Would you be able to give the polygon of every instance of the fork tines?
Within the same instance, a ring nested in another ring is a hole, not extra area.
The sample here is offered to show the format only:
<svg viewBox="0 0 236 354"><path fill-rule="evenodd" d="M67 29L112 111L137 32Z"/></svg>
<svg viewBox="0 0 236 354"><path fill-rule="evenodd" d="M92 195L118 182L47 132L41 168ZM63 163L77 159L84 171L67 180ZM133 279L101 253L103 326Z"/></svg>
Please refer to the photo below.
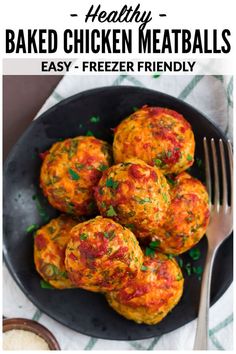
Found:
<svg viewBox="0 0 236 354"><path fill-rule="evenodd" d="M203 142L204 148L205 162L206 184L209 196L209 201L211 205L212 201L212 180L214 180L214 199L213 204L215 208L219 208L220 204L222 204L222 207L225 209L229 208L228 201L228 186L230 185L231 196L233 195L233 165L232 146L229 140L225 143L220 139L216 143L214 138L210 138L210 149L206 137L204 137ZM219 151L220 159L220 164L218 161L217 150ZM213 166L213 173L211 173L211 159ZM229 173L227 174L227 160L228 162ZM231 197L231 204L230 202L232 208L233 197ZM221 185L220 183L220 179L219 175L221 175ZM217 149L217 144L218 142L218 150ZM227 148L224 148L226 144ZM227 175L229 176L227 180ZM212 156L212 159L209 157Z"/></svg>

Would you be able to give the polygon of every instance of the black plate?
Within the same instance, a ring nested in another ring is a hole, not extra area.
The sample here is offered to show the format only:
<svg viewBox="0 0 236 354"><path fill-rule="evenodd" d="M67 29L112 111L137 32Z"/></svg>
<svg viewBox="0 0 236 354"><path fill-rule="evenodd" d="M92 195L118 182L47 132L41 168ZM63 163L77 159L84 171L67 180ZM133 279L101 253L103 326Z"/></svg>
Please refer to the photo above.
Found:
<svg viewBox="0 0 236 354"><path fill-rule="evenodd" d="M59 139L81 135L85 135L88 130L93 131L96 137L112 142L112 135L111 128L115 127L122 119L133 112L134 107L140 107L145 104L170 108L182 113L192 125L196 141L196 156L203 158L202 141L203 136L226 139L223 135L203 114L184 102L168 95L151 90L135 87L122 86L101 88L84 92L64 100L49 110L32 123L11 151L4 168L4 259L12 275L27 297L41 310L59 322L81 333L101 338L121 340L142 339L160 335L172 331L196 318L199 299L200 283L195 273L186 277L184 294L180 302L172 312L159 324L154 326L139 325L120 316L108 306L102 295L77 289L64 291L41 289L38 275L35 270L33 260L33 236L26 233L26 228L33 223L42 225L43 221L36 206L36 201L32 199L32 195L38 195L50 218L56 216L57 212L49 205L39 189L39 174L41 162L37 152L43 152ZM232 281L232 267L233 249L231 236L221 247L216 258L212 282L211 304L221 297ZM199 244L202 254L199 261L194 262L194 266L203 265L207 246L205 237ZM195 166L192 170L192 174L200 178L205 174ZM95 124L90 122L90 116L99 116L101 121ZM192 260L187 253L182 257L185 265Z"/></svg>

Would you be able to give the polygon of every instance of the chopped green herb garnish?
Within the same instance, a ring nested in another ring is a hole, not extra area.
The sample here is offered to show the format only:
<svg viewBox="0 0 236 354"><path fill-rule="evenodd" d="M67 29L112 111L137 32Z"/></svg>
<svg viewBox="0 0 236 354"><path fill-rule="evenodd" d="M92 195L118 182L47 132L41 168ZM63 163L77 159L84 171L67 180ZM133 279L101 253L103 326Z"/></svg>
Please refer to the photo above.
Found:
<svg viewBox="0 0 236 354"><path fill-rule="evenodd" d="M182 275L180 274L179 273L176 277L176 280L179 281L183 279Z"/></svg>
<svg viewBox="0 0 236 354"><path fill-rule="evenodd" d="M103 200L101 203L101 207L104 209L106 209L106 204ZM99 193L101 194L100 191ZM102 192L102 194L103 194L103 193Z"/></svg>
<svg viewBox="0 0 236 354"><path fill-rule="evenodd" d="M191 268L193 269L193 273L199 275L201 275L203 272L203 268L200 266L195 267Z"/></svg>
<svg viewBox="0 0 236 354"><path fill-rule="evenodd" d="M113 189L117 189L117 188L119 184L118 182L113 180L112 178L108 178L106 181L106 187L109 187Z"/></svg>
<svg viewBox="0 0 236 354"><path fill-rule="evenodd" d="M37 195L33 195L32 198L35 201L37 210L38 210L40 216L45 223L49 221L49 217L43 206L41 204L39 199Z"/></svg>
<svg viewBox="0 0 236 354"><path fill-rule="evenodd" d="M202 166L202 160L198 158L196 158L196 162L198 167L201 168Z"/></svg>
<svg viewBox="0 0 236 354"><path fill-rule="evenodd" d="M154 257L155 255L155 250L152 248L146 247L145 251L145 255L147 256Z"/></svg>
<svg viewBox="0 0 236 354"><path fill-rule="evenodd" d="M112 217L113 216L117 216L117 214L113 207L113 206L110 205L110 206L106 213L108 215L106 216Z"/></svg>
<svg viewBox="0 0 236 354"><path fill-rule="evenodd" d="M194 248L190 250L189 253L190 257L194 260L198 260L200 258L201 254L200 250L198 249L200 248Z"/></svg>
<svg viewBox="0 0 236 354"><path fill-rule="evenodd" d="M148 267L143 265L141 267L142 272L143 271L149 270L148 269Z"/></svg>
<svg viewBox="0 0 236 354"><path fill-rule="evenodd" d="M98 116L93 116L90 118L90 122L93 123L98 123L100 121L100 117Z"/></svg>
<svg viewBox="0 0 236 354"><path fill-rule="evenodd" d="M193 158L189 153L187 156L187 160L190 161L194 160L193 159Z"/></svg>
<svg viewBox="0 0 236 354"><path fill-rule="evenodd" d="M171 178L168 176L166 176L166 178L169 184L173 186L176 185L176 181Z"/></svg>
<svg viewBox="0 0 236 354"><path fill-rule="evenodd" d="M84 164L80 163L75 163L75 166L77 170L80 170L84 168L86 166Z"/></svg>
<svg viewBox="0 0 236 354"><path fill-rule="evenodd" d="M128 228L132 230L136 229L135 228L134 224L126 224L124 225L127 229Z"/></svg>
<svg viewBox="0 0 236 354"><path fill-rule="evenodd" d="M174 255L170 254L168 254L167 257L172 260L173 259L175 259Z"/></svg>
<svg viewBox="0 0 236 354"><path fill-rule="evenodd" d="M86 240L88 238L88 234L86 233L82 233L80 236L80 240Z"/></svg>
<svg viewBox="0 0 236 354"><path fill-rule="evenodd" d="M166 154L168 156L166 157L171 157L172 155L172 151L168 150Z"/></svg>
<svg viewBox="0 0 236 354"><path fill-rule="evenodd" d="M155 249L160 246L160 240L154 240L156 241L152 241L149 243L149 247L153 249Z"/></svg>
<svg viewBox="0 0 236 354"><path fill-rule="evenodd" d="M153 74L152 77L156 79L156 78L160 77L160 74Z"/></svg>
<svg viewBox="0 0 236 354"><path fill-rule="evenodd" d="M72 158L76 153L78 146L78 141L76 140L71 140L70 146L68 152L69 159L70 158Z"/></svg>
<svg viewBox="0 0 236 354"><path fill-rule="evenodd" d="M192 272L191 269L191 264L189 263L188 262L185 266L186 271L188 276L190 276Z"/></svg>
<svg viewBox="0 0 236 354"><path fill-rule="evenodd" d="M35 224L33 224L31 225L26 228L26 232L29 233L30 233L38 229L39 227L39 225Z"/></svg>
<svg viewBox="0 0 236 354"><path fill-rule="evenodd" d="M86 136L94 136L93 132L89 130L88 130L86 134Z"/></svg>
<svg viewBox="0 0 236 354"><path fill-rule="evenodd" d="M56 289L54 287L45 281L41 279L40 282L40 284L41 288L46 289Z"/></svg>
<svg viewBox="0 0 236 354"><path fill-rule="evenodd" d="M80 178L80 177L77 172L76 172L72 169L70 169L68 170L69 174L73 180L79 180Z"/></svg>
<svg viewBox="0 0 236 354"><path fill-rule="evenodd" d="M161 166L162 165L162 161L159 159L154 159L154 162L157 167Z"/></svg>
<svg viewBox="0 0 236 354"><path fill-rule="evenodd" d="M108 166L103 164L100 164L98 168L97 169L102 172L106 170L107 168L108 170Z"/></svg>
<svg viewBox="0 0 236 354"><path fill-rule="evenodd" d="M141 204L150 203L151 201L151 199L147 197L145 198L141 199L143 198L138 198L137 200L139 204Z"/></svg>
<svg viewBox="0 0 236 354"><path fill-rule="evenodd" d="M166 194L167 193L162 193L162 196L165 202L168 202L168 198Z"/></svg>
<svg viewBox="0 0 236 354"><path fill-rule="evenodd" d="M105 238L112 240L113 239L115 235L115 231L113 229L112 231L106 232L103 233Z"/></svg>
<svg viewBox="0 0 236 354"><path fill-rule="evenodd" d="M180 257L178 260L179 267L180 266L182 269L183 265L183 261Z"/></svg>

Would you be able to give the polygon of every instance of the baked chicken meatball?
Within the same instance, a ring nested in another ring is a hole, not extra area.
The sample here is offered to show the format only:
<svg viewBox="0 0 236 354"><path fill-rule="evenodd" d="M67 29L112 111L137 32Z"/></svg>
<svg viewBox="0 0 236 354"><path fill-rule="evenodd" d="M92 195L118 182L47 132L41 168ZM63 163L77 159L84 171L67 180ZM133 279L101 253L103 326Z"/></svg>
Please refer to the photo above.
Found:
<svg viewBox="0 0 236 354"><path fill-rule="evenodd" d="M80 136L73 138L58 142L53 145L48 152L44 153L44 157L40 177L40 185L44 194L48 199L49 203L54 207L64 212L77 215L90 215L96 212L96 204L93 197L93 188L98 182L102 174L102 171L111 165L111 148L108 143L93 137L88 137Z"/></svg>
<svg viewBox="0 0 236 354"><path fill-rule="evenodd" d="M166 174L174 173L177 174L185 170L191 166L194 161L195 142L193 133L190 125L182 115L173 110L167 108L143 106L120 123L115 130L113 147L113 151L115 163L119 163L133 157L136 157L153 166L155 165L161 169Z"/></svg>
<svg viewBox="0 0 236 354"><path fill-rule="evenodd" d="M60 289L70 288L74 286L68 278L64 263L65 257L65 249L70 237L70 232L71 228L75 226L79 222L70 216L62 215L57 218L53 219L46 225L45 225L38 230L37 231L34 238L34 260L36 268L38 272L46 282L50 283L54 287Z"/></svg>
<svg viewBox="0 0 236 354"><path fill-rule="evenodd" d="M150 325L158 324L174 307L179 301L182 295L184 280L180 269L177 263L174 259L169 259L167 256L156 252L154 258L145 256L143 266L141 271L136 278L130 280L121 288L116 291L109 292L106 295L108 302L113 309L123 316L138 323L144 323Z"/></svg>
<svg viewBox="0 0 236 354"><path fill-rule="evenodd" d="M164 221L170 201L169 190L169 186L165 177L159 169L148 165L144 162L138 159L131 159L127 161L111 167L105 171L95 190L95 196L100 213L104 216L111 217L118 222L132 230L139 238L151 236Z"/></svg>
<svg viewBox="0 0 236 354"><path fill-rule="evenodd" d="M140 270L143 260L143 254L137 240L132 232L128 229L123 227L110 219L99 216L98 217L77 225L70 231L71 238L67 246L65 263L68 274L71 280L77 287L96 292L103 292L112 290L118 288L130 278L134 277Z"/></svg>
<svg viewBox="0 0 236 354"><path fill-rule="evenodd" d="M172 179L172 187L170 191L171 199L171 203L167 213L165 222L158 231L155 238L161 242L159 247L163 252L178 255L188 250L196 244L202 238L206 231L209 221L210 215L208 201L208 195L205 186L200 181L184 172Z"/></svg>

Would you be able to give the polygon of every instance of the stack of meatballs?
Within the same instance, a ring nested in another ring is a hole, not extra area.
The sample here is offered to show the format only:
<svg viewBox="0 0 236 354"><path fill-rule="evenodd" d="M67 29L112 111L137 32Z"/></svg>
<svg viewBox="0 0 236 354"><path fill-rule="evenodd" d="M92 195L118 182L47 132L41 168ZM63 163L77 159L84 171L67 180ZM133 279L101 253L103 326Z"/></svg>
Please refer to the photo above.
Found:
<svg viewBox="0 0 236 354"><path fill-rule="evenodd" d="M182 295L184 281L182 273L173 255L178 255L190 249L201 239L205 232L209 221L208 195L202 183L185 172L193 164L195 145L194 136L190 125L181 114L166 108L144 106L122 121L114 130L113 148L106 142L90 136L80 136L55 143L48 151L44 153L40 177L40 185L50 204L64 213L36 231L34 242L34 258L37 272L56 289L81 288L91 291L104 293L110 306L120 314L138 323L155 324L162 320L179 301Z"/></svg>

